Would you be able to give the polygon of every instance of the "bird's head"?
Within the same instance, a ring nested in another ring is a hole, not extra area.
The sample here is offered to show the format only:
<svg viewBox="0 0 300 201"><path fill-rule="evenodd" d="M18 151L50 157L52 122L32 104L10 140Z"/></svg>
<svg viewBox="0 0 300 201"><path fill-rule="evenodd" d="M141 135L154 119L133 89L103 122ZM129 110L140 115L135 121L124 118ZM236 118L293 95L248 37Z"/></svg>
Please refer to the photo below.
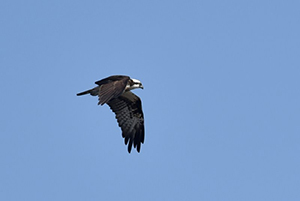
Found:
<svg viewBox="0 0 300 201"><path fill-rule="evenodd" d="M128 91L134 89L139 88L143 89L143 85L142 84L139 80L131 78L128 82L126 87L126 91Z"/></svg>

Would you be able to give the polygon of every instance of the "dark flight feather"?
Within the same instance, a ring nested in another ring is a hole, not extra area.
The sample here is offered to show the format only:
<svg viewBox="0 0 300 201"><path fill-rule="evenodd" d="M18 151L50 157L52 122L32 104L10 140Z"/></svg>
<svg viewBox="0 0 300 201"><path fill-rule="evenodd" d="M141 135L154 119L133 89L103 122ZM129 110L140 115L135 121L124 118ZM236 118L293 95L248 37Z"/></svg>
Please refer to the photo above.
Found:
<svg viewBox="0 0 300 201"><path fill-rule="evenodd" d="M115 98L121 95L125 90L128 80L129 79L124 79L120 80L117 80L113 82L110 82L105 84L101 84L100 87L98 97L99 95L99 102L100 103L97 103L102 105L106 103L113 98Z"/></svg>
<svg viewBox="0 0 300 201"><path fill-rule="evenodd" d="M123 137L126 145L128 144L128 151L130 154L132 143L139 153L140 151L141 143L144 143L144 120L140 98L131 92L129 91L124 93L118 97L113 99L107 103L115 114L116 114L116 118L120 127L121 127Z"/></svg>

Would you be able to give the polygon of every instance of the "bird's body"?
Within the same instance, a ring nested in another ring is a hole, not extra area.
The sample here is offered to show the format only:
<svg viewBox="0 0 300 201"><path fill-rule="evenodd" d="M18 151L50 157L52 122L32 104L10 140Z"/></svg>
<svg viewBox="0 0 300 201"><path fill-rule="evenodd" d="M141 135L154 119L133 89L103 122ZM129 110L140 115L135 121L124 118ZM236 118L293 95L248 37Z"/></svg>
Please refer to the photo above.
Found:
<svg viewBox="0 0 300 201"><path fill-rule="evenodd" d="M76 94L79 96L87 94L94 96L98 96L99 100L98 105L108 104L109 106L116 115L116 118L121 129L123 138L125 138L125 144L128 145L128 152L131 152L132 145L140 152L141 143L144 143L144 120L141 102L140 98L130 91L130 90L138 88L144 88L139 80L133 79L128 76L120 75L115 75L103 79L94 83L98 85L98 86L86 91Z"/></svg>

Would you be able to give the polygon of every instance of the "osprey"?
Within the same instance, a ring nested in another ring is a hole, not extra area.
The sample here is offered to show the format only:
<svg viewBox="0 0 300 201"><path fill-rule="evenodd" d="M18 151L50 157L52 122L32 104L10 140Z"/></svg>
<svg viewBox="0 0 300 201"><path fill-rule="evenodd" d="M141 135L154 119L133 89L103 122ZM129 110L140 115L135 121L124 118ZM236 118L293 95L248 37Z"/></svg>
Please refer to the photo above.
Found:
<svg viewBox="0 0 300 201"><path fill-rule="evenodd" d="M126 139L124 139L126 146L128 143L128 152L131 153L132 143L139 153L140 151L141 143L144 143L144 120L141 102L140 98L130 91L130 90L138 88L143 88L142 84L139 80L130 78L129 76L119 75L114 75L95 82L98 86L86 91L77 94L77 96L88 94L94 96L98 96L98 105L108 104L112 111L115 113L118 124L122 131L122 137Z"/></svg>

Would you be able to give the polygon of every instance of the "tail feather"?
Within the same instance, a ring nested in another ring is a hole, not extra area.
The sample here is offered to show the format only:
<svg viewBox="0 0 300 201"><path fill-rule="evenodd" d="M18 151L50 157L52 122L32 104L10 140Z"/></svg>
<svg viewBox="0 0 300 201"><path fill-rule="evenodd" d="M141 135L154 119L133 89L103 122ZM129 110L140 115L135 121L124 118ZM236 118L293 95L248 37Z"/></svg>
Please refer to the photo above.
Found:
<svg viewBox="0 0 300 201"><path fill-rule="evenodd" d="M92 89L87 90L77 94L77 96L86 95L84 94L89 94L93 96L97 96L99 91L99 86L96 87Z"/></svg>
<svg viewBox="0 0 300 201"><path fill-rule="evenodd" d="M79 96L91 93L92 89L85 91L77 94L77 96Z"/></svg>

